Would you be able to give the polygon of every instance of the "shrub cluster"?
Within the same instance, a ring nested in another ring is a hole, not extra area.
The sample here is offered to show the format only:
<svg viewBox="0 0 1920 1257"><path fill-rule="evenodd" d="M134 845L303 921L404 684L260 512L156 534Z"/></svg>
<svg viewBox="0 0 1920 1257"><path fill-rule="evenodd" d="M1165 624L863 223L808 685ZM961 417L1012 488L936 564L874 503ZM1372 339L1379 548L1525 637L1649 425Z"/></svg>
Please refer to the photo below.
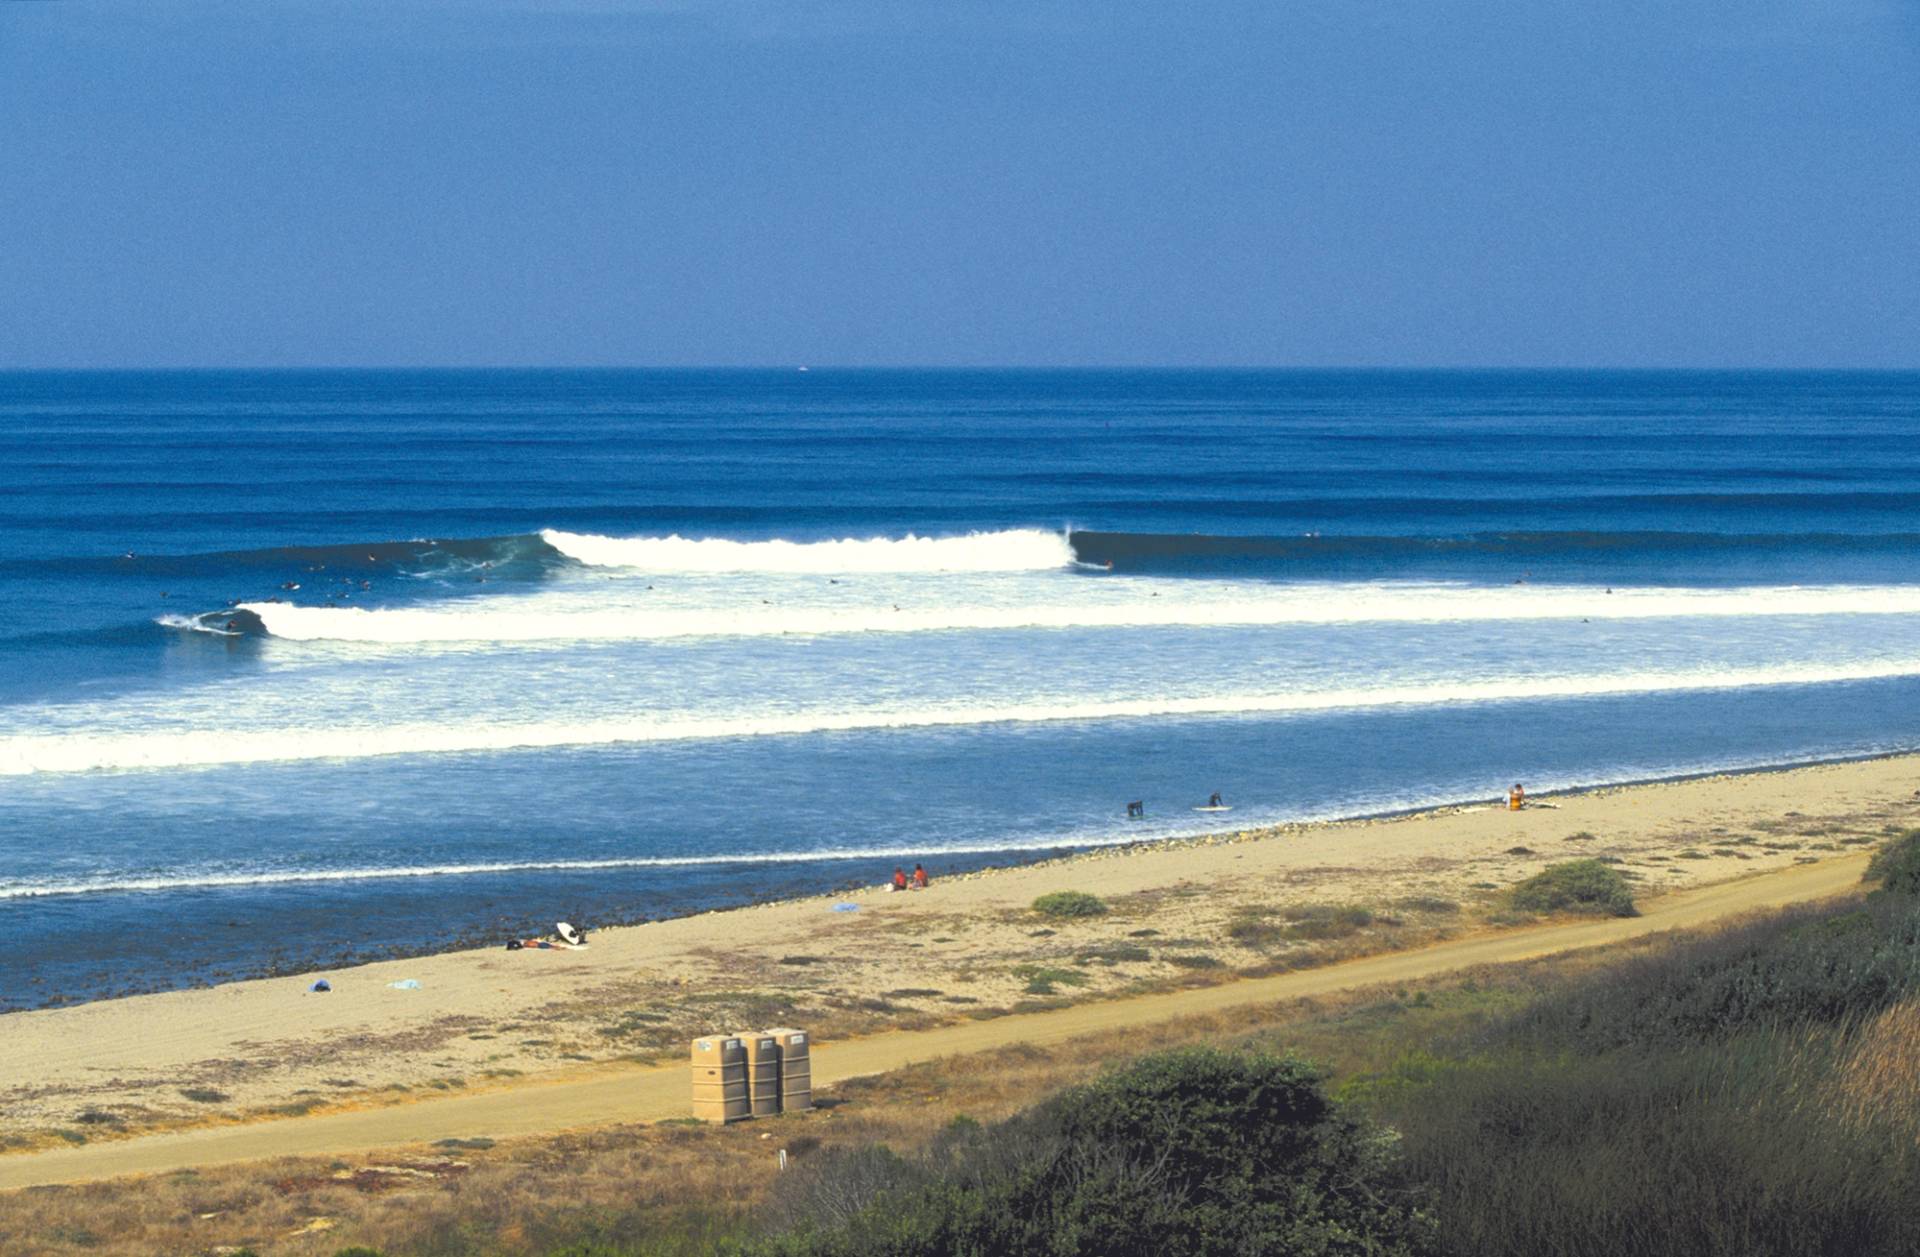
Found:
<svg viewBox="0 0 1920 1257"><path fill-rule="evenodd" d="M1403 1186L1391 1136L1351 1116L1328 1098L1317 1070L1295 1059L1191 1049L1153 1055L992 1128L966 1122L912 1160L875 1148L824 1156L781 1182L791 1228L752 1251L772 1257L897 1257L1013 1254L1085 1257L1179 1254L1206 1257L1259 1253L1404 1257L1432 1252L1432 1224Z"/></svg>
<svg viewBox="0 0 1920 1257"><path fill-rule="evenodd" d="M1686 1253L1707 1257L1920 1251L1920 952L1920 908L1912 900L1877 896L1857 905L1804 909L1657 948L1571 983L1439 1050L1410 1054L1382 1074L1350 1082L1343 1094L1403 1130L1407 1169L1430 1193L1444 1252L1491 1257L1549 1252L1569 1257Z"/></svg>
<svg viewBox="0 0 1920 1257"><path fill-rule="evenodd" d="M1084 918L1103 915L1108 911L1107 905L1095 895L1079 891L1059 891L1042 895L1035 899L1031 906L1034 911L1049 918L1064 919Z"/></svg>
<svg viewBox="0 0 1920 1257"><path fill-rule="evenodd" d="M1532 912L1570 912L1628 917L1637 915L1630 886L1618 872L1595 858L1555 864L1515 885L1509 893L1509 903L1515 909Z"/></svg>
<svg viewBox="0 0 1920 1257"><path fill-rule="evenodd" d="M1920 830L1909 830L1890 840L1875 853L1865 875L1865 880L1879 885L1881 889L1890 893L1909 896L1920 895Z"/></svg>

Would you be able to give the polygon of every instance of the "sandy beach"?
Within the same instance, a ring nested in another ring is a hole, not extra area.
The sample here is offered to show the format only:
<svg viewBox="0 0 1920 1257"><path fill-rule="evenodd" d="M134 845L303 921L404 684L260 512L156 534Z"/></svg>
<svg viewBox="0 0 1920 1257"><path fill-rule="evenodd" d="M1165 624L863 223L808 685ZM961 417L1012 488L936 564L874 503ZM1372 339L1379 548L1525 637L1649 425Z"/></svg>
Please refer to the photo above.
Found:
<svg viewBox="0 0 1920 1257"><path fill-rule="evenodd" d="M325 1111L566 1078L619 1062L677 1055L692 1034L793 1022L832 1040L884 1028L917 1029L1109 996L1226 981L1516 925L1499 907L1498 891L1550 863L1575 857L1604 857L1635 881L1642 898L1858 851L1920 818L1920 756L1899 757L1542 796L1518 813L1490 803L1397 817L1223 833L1204 839L1104 850L1038 865L939 880L928 890L897 895L875 888L597 932L585 950L471 950L320 973L0 1016L0 1137L14 1151L196 1124ZM1030 910L1035 896L1065 888L1094 893L1109 905L1105 915L1062 924ZM323 976L333 990L308 991Z"/></svg>

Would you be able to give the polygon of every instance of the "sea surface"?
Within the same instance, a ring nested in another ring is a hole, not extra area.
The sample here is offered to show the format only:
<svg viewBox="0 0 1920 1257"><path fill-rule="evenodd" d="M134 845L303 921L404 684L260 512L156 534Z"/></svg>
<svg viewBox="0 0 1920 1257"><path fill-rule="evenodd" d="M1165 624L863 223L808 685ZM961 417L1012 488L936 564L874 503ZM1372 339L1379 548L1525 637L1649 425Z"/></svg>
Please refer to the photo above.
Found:
<svg viewBox="0 0 1920 1257"><path fill-rule="evenodd" d="M1093 845L1496 796L1515 780L1537 790L1913 749L1920 736L1920 375L1864 373L816 371L0 373L0 1010L508 938L565 919L593 927L883 879L920 860L936 876ZM1194 812L1217 790L1234 812Z"/></svg>

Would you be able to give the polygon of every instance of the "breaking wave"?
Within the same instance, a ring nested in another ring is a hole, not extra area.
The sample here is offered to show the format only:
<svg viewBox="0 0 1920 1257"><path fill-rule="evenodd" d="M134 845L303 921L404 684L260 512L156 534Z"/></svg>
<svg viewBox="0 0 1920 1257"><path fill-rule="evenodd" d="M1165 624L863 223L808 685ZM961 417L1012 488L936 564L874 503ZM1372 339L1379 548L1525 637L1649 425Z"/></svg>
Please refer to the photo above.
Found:
<svg viewBox="0 0 1920 1257"><path fill-rule="evenodd" d="M539 535L546 544L572 560L593 567L629 568L652 573L745 572L815 573L1006 572L1058 569L1074 563L1076 553L1066 534L1036 529L980 532L954 537L852 538L805 542L785 540L745 541L677 536L619 538L547 529Z"/></svg>
<svg viewBox="0 0 1920 1257"><path fill-rule="evenodd" d="M994 603L983 599L929 605L778 606L761 603L665 609L509 600L381 610L259 602L241 604L242 624L286 640L383 643L640 641L681 638L1050 629L1245 627L1355 623L1440 623L1542 620L1626 620L1662 618L1920 614L1920 586L1595 589L1587 586L1478 587L1463 585L1302 584L1228 588L1181 582L1165 588L1113 589L1098 596ZM169 616L160 623L223 632L233 613L188 620Z"/></svg>
<svg viewBox="0 0 1920 1257"><path fill-rule="evenodd" d="M0 900L117 892L142 892L533 872L561 872L651 868L772 865L827 861L866 861L1044 851L1123 845L1173 836L1190 825L1162 832L1137 829L1093 834L1049 835L996 842L822 849L818 850L598 859L506 861L312 870L182 873L170 875L122 876L40 882L0 883Z"/></svg>
<svg viewBox="0 0 1920 1257"><path fill-rule="evenodd" d="M1920 676L1920 658L1837 665L1804 665L1547 677L1466 679L1435 683L1333 688L1290 693L1118 699L983 706L947 705L907 709L486 724L399 724L376 727L240 728L186 732L21 734L0 737L0 776L115 770L147 770L406 755L478 753L866 731L1135 719L1274 715L1397 707L1423 707L1851 682Z"/></svg>

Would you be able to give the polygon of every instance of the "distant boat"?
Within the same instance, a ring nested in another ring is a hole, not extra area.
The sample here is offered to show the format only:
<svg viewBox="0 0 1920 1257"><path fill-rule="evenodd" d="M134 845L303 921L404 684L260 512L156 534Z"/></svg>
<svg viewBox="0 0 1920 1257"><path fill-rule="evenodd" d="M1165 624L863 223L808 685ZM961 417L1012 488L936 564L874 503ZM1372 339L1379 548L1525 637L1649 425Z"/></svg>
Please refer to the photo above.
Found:
<svg viewBox="0 0 1920 1257"><path fill-rule="evenodd" d="M810 368L806 366L800 366L796 369L802 373L808 372Z"/></svg>

